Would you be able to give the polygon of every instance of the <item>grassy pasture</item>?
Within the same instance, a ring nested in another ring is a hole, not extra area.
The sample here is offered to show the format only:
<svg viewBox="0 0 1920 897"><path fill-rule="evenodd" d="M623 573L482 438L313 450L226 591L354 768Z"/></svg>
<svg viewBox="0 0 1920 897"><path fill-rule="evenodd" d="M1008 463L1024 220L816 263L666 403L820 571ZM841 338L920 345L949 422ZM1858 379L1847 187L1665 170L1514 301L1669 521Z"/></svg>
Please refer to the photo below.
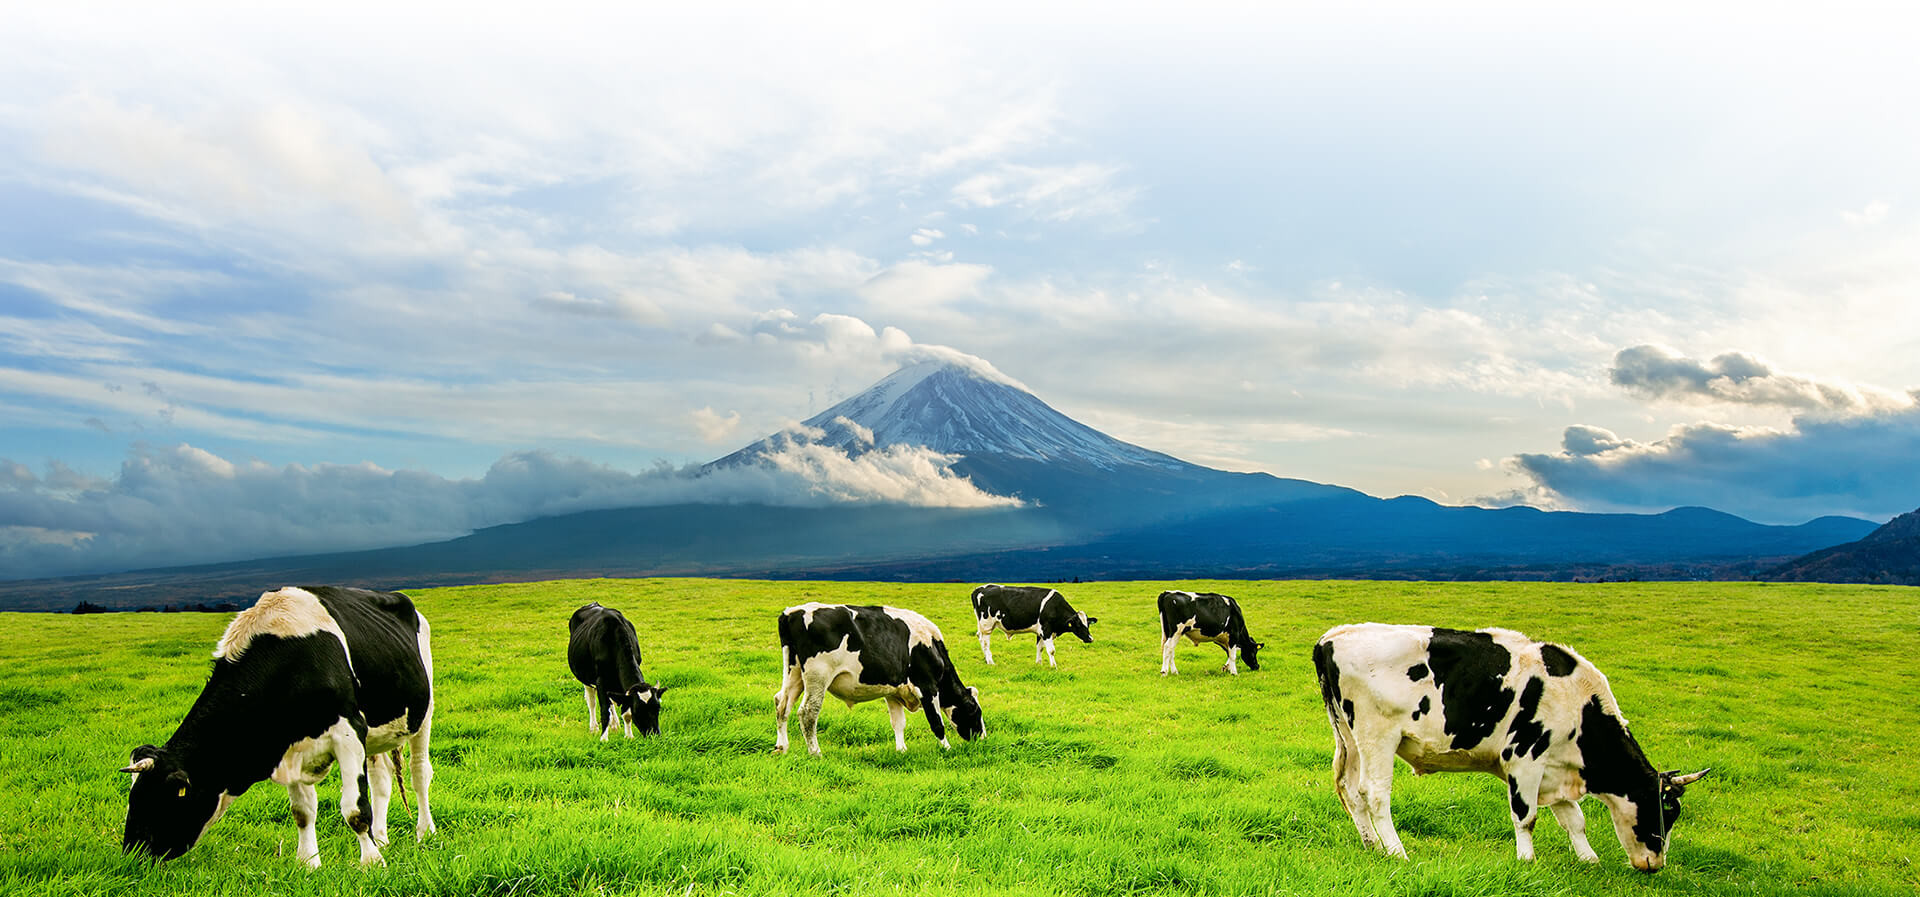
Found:
<svg viewBox="0 0 1920 897"><path fill-rule="evenodd" d="M967 585L606 580L448 588L414 594L434 627L437 679L435 837L416 847L410 817L396 804L386 868L358 870L352 838L337 814L337 777L321 787L320 872L297 865L284 789L256 785L186 858L161 866L120 856L127 750L167 738L200 689L224 615L0 615L0 894L13 895L927 893L1100 894L1722 894L1909 895L1919 891L1920 783L1914 745L1920 731L1920 590L1784 585L1239 582L1183 584L1237 595L1267 648L1262 672L1223 676L1218 649L1182 647L1180 677L1161 679L1154 597L1167 583L1104 583L1062 587L1077 607L1099 617L1093 645L1059 642L1059 670L1032 664L1030 639L996 640L997 667L985 667L972 634ZM1660 766L1716 769L1691 791L1666 871L1647 877L1630 869L1596 800L1585 803L1601 865L1578 864L1547 813L1537 828L1538 862L1515 862L1502 785L1490 776L1397 776L1394 811L1412 862L1365 853L1330 787L1330 737L1307 655L1314 638L1332 624L1364 620L1508 627L1575 646L1607 672L1643 746ZM895 754L883 706L828 704L821 716L824 759L807 758L794 720L795 754L771 755L777 609L806 599L917 608L942 626L965 681L981 690L989 736L943 755L917 715L909 718L907 753ZM648 677L669 686L660 739L590 741L581 694L563 661L566 617L589 599L625 610L641 631Z"/></svg>

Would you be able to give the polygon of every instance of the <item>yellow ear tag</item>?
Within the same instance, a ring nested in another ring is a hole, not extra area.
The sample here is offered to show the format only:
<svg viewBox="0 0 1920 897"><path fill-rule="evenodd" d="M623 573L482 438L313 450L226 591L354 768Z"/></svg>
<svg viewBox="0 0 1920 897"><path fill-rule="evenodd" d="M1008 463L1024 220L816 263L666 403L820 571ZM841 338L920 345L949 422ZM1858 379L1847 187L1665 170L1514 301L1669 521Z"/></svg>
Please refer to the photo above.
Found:
<svg viewBox="0 0 1920 897"><path fill-rule="evenodd" d="M187 796L187 788L183 787L178 791L178 796L183 798Z"/></svg>

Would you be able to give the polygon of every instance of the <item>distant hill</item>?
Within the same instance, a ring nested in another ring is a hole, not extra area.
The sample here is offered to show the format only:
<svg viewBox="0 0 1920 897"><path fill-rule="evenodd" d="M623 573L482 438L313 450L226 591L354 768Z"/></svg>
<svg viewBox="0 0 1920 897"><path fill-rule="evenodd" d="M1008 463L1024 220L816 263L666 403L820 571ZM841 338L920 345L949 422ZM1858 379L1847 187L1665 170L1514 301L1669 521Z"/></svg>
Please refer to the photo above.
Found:
<svg viewBox="0 0 1920 897"><path fill-rule="evenodd" d="M1920 585L1920 509L1897 517L1857 541L1816 551L1767 572L1762 578L1775 581Z"/></svg>
<svg viewBox="0 0 1920 897"><path fill-rule="evenodd" d="M930 361L907 367L789 431L768 436L704 467L708 472L758 463L802 440L858 455L896 445L925 447L955 458L951 469L987 492L1024 499L1018 508L962 509L865 504L802 508L739 504L687 504L584 512L483 529L454 540L404 547L48 580L0 582L0 609L68 610L83 602L114 608L250 601L265 589L288 584L336 583L397 588L570 577L676 575L920 579L1041 579L1185 576L1488 579L1654 578L1748 579L1807 552L1861 539L1876 527L1871 521L1827 516L1798 526L1766 526L1705 508L1681 508L1661 514L1599 514L1444 506L1416 497L1381 499L1351 489L1301 480L1207 468L1113 438L1066 416L991 369Z"/></svg>

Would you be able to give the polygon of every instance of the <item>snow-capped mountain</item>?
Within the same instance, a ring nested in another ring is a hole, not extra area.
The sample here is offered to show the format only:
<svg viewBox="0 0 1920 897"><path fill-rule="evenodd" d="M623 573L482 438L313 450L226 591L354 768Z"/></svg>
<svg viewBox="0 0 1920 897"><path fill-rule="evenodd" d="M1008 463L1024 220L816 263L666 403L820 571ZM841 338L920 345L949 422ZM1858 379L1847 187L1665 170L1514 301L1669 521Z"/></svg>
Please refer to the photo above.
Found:
<svg viewBox="0 0 1920 897"><path fill-rule="evenodd" d="M1357 493L1347 489L1260 474L1233 473L1203 467L1112 437L1056 411L1021 385L983 363L931 360L905 366L871 387L804 421L799 427L773 434L708 465L711 469L752 463L797 443L830 446L853 456L894 446L923 447L956 458L951 470L990 494L1020 498L1076 525L1103 530L1215 508Z"/></svg>
<svg viewBox="0 0 1920 897"><path fill-rule="evenodd" d="M1107 471L1134 465L1174 470L1192 466L1169 456L1118 440L1067 417L1015 383L991 372L950 362L929 360L904 367L862 392L805 421L801 432L778 433L716 463L724 465L750 457L782 439L801 439L854 453L896 445L922 446L945 454L964 456L989 455L1043 462L1075 462Z"/></svg>

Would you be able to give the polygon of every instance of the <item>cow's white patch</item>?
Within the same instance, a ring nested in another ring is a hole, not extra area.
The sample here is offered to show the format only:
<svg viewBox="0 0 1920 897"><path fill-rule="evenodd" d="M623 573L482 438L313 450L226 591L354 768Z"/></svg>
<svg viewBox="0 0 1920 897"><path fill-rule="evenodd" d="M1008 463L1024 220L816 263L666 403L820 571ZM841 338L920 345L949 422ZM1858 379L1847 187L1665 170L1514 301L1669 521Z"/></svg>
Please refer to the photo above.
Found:
<svg viewBox="0 0 1920 897"><path fill-rule="evenodd" d="M944 643L943 635L937 626L925 617L913 611L891 607L884 607L884 612L906 623L910 632L909 645L931 646Z"/></svg>
<svg viewBox="0 0 1920 897"><path fill-rule="evenodd" d="M322 780L331 768L345 743L352 742L357 746L358 740L349 721L342 716L320 735L302 739L287 748L279 764L269 778L280 785L315 784Z"/></svg>
<svg viewBox="0 0 1920 897"><path fill-rule="evenodd" d="M302 637L319 632L329 632L339 640L351 666L351 656L344 633L313 593L297 587L286 587L277 591L263 593L255 605L239 613L228 625L216 646L213 657L238 661L256 636L267 634L288 638Z"/></svg>
<svg viewBox="0 0 1920 897"><path fill-rule="evenodd" d="M412 733L409 729L407 716L403 713L399 718L388 722L370 727L367 732L366 749L370 755L383 754L397 748L407 740Z"/></svg>

